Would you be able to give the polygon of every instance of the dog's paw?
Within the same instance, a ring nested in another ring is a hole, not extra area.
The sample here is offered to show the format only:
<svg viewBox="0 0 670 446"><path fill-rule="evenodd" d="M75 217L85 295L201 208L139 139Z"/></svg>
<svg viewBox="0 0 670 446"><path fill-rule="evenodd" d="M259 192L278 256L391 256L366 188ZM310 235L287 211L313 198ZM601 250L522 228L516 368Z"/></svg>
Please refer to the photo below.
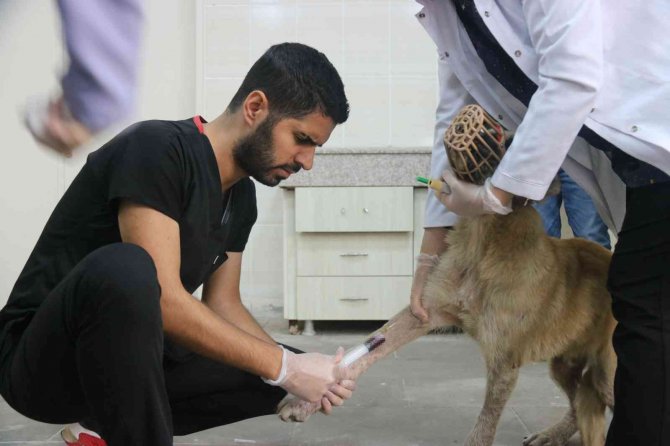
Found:
<svg viewBox="0 0 670 446"><path fill-rule="evenodd" d="M569 438L567 438L563 435L558 435L554 432L550 434L550 433L546 431L536 433L532 434L524 439L522 443L523 446L564 446L567 442Z"/></svg>
<svg viewBox="0 0 670 446"><path fill-rule="evenodd" d="M277 412L281 420L287 422L291 421L296 422L304 422L314 413L318 411L321 407L321 403L312 403L300 399L292 395L288 395L278 404Z"/></svg>

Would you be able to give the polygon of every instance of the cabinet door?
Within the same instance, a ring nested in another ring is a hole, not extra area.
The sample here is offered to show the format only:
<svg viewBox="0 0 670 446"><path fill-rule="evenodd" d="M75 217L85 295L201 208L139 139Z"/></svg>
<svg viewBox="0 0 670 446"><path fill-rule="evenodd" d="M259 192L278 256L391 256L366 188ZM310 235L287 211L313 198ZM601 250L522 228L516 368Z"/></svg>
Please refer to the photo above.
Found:
<svg viewBox="0 0 670 446"><path fill-rule="evenodd" d="M380 276L413 275L413 246L412 233L406 232L392 232L390 233L298 233L297 238L297 276Z"/></svg>
<svg viewBox="0 0 670 446"><path fill-rule="evenodd" d="M297 277L297 318L312 320L383 320L388 319L408 305L412 276L398 276L394 277Z"/></svg>
<svg viewBox="0 0 670 446"><path fill-rule="evenodd" d="M409 232L413 230L413 187L304 187L296 189L296 201L295 228L297 232L396 232L401 231Z"/></svg>

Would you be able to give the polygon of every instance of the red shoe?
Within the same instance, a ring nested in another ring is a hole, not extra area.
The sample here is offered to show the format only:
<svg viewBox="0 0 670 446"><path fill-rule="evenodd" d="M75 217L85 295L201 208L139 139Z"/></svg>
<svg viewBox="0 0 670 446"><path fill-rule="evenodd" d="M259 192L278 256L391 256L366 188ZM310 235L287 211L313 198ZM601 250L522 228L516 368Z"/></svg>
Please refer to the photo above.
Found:
<svg viewBox="0 0 670 446"><path fill-rule="evenodd" d="M106 442L96 433L93 431L83 428L79 423L68 425L61 430L60 434L66 445L71 446L107 446Z"/></svg>

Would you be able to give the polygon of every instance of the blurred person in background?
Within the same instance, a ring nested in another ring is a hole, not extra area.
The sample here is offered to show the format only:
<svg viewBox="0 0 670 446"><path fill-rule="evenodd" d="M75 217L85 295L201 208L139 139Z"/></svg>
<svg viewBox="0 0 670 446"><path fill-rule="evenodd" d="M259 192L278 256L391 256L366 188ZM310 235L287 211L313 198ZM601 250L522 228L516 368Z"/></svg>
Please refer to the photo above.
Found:
<svg viewBox="0 0 670 446"><path fill-rule="evenodd" d="M37 96L29 99L26 106L24 121L29 131L38 142L66 156L71 156L73 150L90 140L96 134L131 117L134 110L137 93L139 56L143 24L142 0L57 0L69 65L60 81L60 92L54 97Z"/></svg>

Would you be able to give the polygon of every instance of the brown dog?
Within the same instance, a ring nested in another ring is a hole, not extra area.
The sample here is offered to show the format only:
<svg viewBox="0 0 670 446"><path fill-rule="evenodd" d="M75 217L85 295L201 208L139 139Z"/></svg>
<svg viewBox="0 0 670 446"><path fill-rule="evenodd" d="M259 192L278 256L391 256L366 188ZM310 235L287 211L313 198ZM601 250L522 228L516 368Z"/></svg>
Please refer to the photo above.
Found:
<svg viewBox="0 0 670 446"><path fill-rule="evenodd" d="M375 333L384 333L386 342L350 367L351 378L355 379L375 362L409 342L435 329L457 325L479 342L487 368L487 384L485 401L475 426L464 443L469 446L491 446L502 410L516 383L520 367L528 362L549 360L551 376L569 397L570 409L562 420L555 425L526 439L524 446L563 445L579 429L584 446L604 445L606 407L613 408L613 378L617 362L610 340L616 324L611 311L610 297L606 289L606 280L611 253L595 243L578 239L560 240L546 236L539 215L531 206L524 206L508 215L488 215L464 219L446 236L449 248L438 260L424 290L423 301L429 316L429 322L423 325L406 308ZM279 405L279 415L284 420L304 421L321 406L289 397Z"/></svg>

